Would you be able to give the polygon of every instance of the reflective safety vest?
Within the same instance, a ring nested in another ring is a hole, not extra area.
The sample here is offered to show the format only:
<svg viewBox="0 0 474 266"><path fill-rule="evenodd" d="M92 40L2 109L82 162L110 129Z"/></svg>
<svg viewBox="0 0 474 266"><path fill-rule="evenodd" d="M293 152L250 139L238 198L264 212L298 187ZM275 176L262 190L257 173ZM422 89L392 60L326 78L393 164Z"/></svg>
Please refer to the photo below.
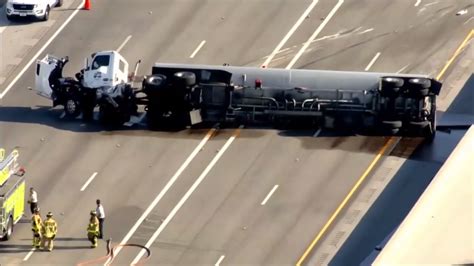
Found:
<svg viewBox="0 0 474 266"><path fill-rule="evenodd" d="M42 226L42 220L40 215L34 214L32 217L32 230L35 232L39 232L41 230Z"/></svg>
<svg viewBox="0 0 474 266"><path fill-rule="evenodd" d="M57 224L55 220L51 218L48 218L44 223L44 236L48 238L52 238L57 232Z"/></svg>
<svg viewBox="0 0 474 266"><path fill-rule="evenodd" d="M88 234L98 235L99 233L99 222L97 218L92 218L89 223L87 229Z"/></svg>

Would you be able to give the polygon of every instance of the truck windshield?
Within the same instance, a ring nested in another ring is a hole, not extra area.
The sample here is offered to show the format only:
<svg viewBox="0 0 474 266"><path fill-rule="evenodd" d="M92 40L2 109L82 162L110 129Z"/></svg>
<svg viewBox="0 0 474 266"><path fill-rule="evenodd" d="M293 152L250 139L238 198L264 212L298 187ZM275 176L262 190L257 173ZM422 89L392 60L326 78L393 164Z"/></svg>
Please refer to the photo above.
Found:
<svg viewBox="0 0 474 266"><path fill-rule="evenodd" d="M93 70L98 69L103 66L108 66L110 61L110 56L108 55L98 55L100 56L96 56L92 64L92 68Z"/></svg>

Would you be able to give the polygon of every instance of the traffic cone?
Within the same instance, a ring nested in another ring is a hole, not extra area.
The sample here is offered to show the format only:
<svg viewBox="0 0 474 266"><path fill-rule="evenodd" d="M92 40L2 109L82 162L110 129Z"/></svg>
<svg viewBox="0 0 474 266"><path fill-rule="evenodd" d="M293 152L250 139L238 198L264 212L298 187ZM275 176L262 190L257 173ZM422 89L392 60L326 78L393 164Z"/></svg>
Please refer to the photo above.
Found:
<svg viewBox="0 0 474 266"><path fill-rule="evenodd" d="M90 0L85 0L84 7L85 10L90 10L91 6Z"/></svg>

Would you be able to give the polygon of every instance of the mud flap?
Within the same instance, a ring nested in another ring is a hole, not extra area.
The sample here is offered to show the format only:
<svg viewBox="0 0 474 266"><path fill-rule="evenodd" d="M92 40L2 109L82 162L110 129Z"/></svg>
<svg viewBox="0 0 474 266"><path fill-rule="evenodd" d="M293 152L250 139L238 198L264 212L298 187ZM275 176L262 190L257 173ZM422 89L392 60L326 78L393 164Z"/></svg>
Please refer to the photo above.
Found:
<svg viewBox="0 0 474 266"><path fill-rule="evenodd" d="M199 109L195 110L193 110L189 112L191 124L192 125L198 124L202 122L201 110Z"/></svg>

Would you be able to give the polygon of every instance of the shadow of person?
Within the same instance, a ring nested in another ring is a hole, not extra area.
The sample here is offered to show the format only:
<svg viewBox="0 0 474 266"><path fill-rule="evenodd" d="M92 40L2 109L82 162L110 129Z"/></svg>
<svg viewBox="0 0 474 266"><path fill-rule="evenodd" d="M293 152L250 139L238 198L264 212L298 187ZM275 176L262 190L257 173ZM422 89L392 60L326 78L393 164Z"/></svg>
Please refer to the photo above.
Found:
<svg viewBox="0 0 474 266"><path fill-rule="evenodd" d="M7 244L5 245L0 245L0 253L26 253L30 251L31 251L32 246L30 245L11 244ZM29 240L31 240L30 238Z"/></svg>

